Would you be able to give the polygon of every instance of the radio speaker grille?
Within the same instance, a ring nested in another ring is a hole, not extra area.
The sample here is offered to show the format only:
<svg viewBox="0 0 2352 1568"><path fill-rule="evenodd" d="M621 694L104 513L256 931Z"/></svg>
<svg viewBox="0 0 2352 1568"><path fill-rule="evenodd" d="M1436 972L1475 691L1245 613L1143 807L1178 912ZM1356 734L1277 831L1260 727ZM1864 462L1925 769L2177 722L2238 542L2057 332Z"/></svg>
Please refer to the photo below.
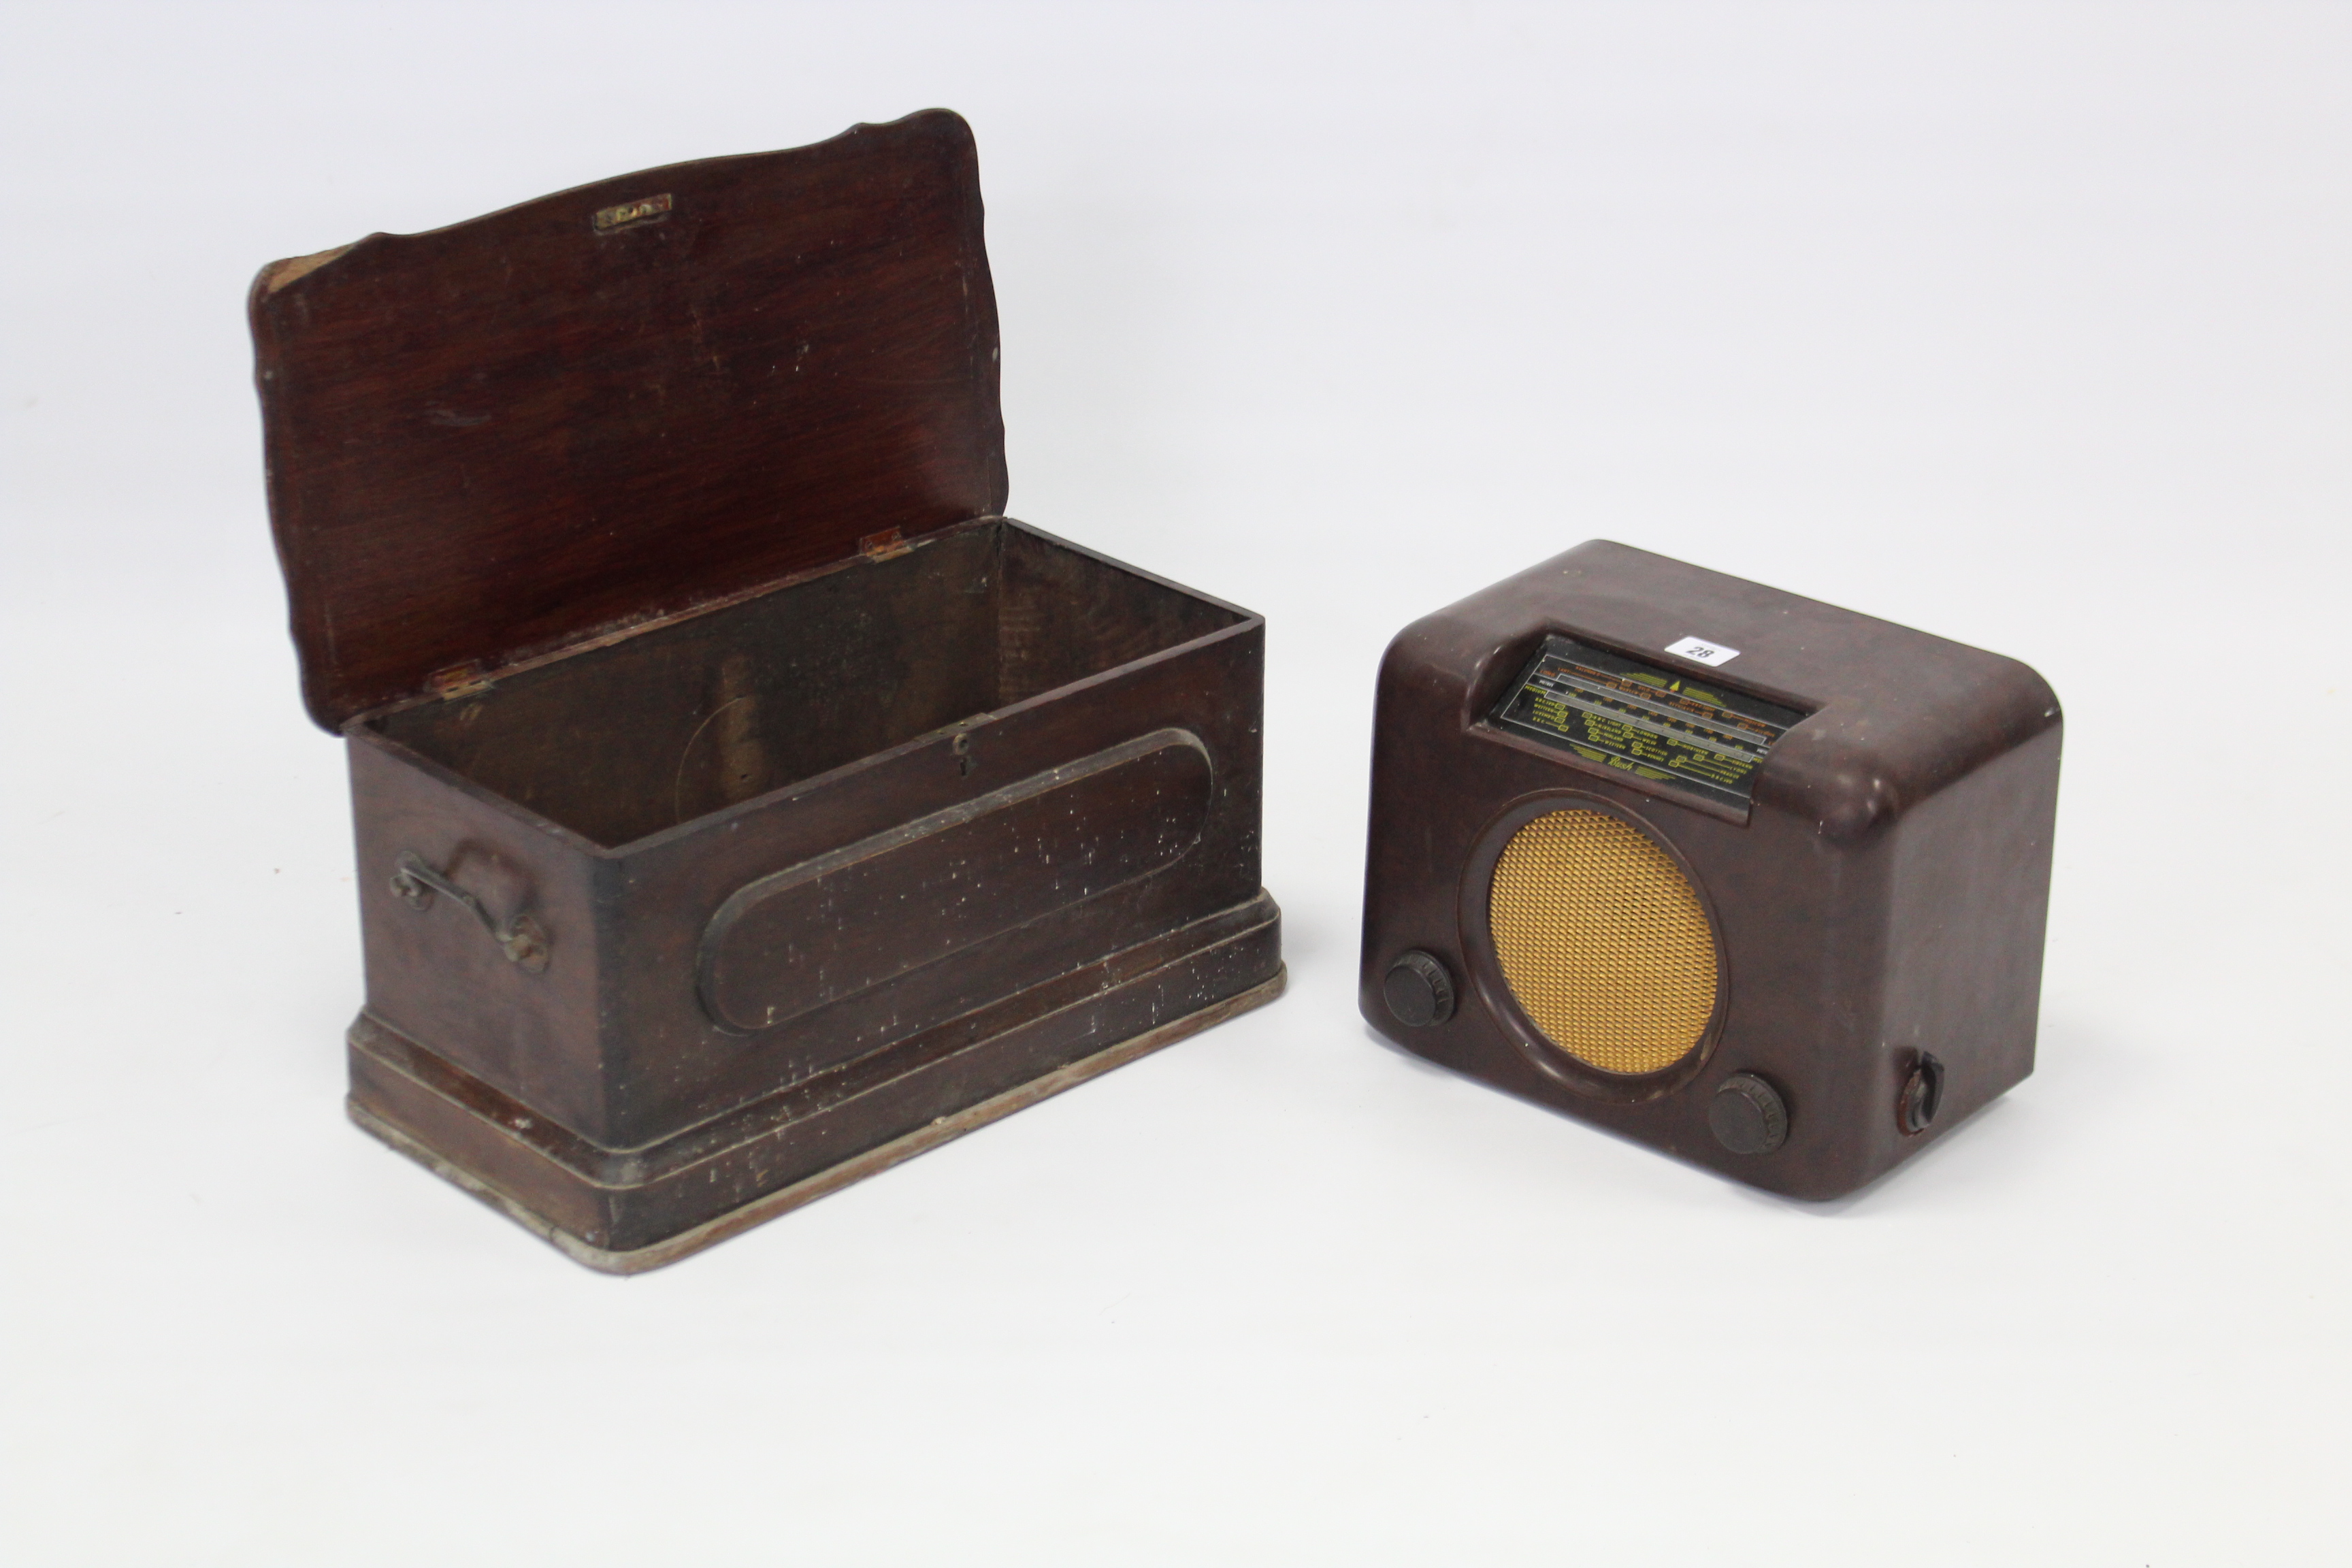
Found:
<svg viewBox="0 0 2352 1568"><path fill-rule="evenodd" d="M1561 810L1536 818L1516 832L1496 863L1489 900L1489 926L1502 973L1520 1007L1550 1044L1586 1065L1618 1075L1644 1075L1671 1067L1698 1045L1716 1005L1719 977L1712 927L1694 889L1671 859L1643 834L1614 816L1586 810Z"/></svg>

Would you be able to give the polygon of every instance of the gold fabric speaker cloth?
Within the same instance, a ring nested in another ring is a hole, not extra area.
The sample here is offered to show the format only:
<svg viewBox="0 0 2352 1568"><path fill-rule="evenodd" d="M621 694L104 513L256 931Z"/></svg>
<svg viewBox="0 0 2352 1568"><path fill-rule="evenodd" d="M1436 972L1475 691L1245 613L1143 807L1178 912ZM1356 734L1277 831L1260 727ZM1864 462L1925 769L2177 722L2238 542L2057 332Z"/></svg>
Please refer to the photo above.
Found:
<svg viewBox="0 0 2352 1568"><path fill-rule="evenodd" d="M1544 815L1517 830L1498 859L1490 889L1489 925L1500 969L1521 1009L1548 1041L1580 1062L1607 1072L1635 1077L1672 1068L1700 1043L1716 1006L1718 986L1717 943L1707 915L1689 880L1660 847L1629 823L1601 812L1570 809Z"/></svg>

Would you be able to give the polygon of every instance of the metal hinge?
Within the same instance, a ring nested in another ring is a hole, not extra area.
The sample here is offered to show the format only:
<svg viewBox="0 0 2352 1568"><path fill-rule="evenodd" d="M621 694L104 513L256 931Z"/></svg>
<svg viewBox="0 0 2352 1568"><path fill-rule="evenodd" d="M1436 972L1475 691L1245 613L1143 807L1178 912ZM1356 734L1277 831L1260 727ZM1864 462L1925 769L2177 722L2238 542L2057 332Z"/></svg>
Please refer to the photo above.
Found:
<svg viewBox="0 0 2352 1568"><path fill-rule="evenodd" d="M427 678L428 689L438 699L446 700L470 695L489 689L493 682L479 661L467 661L435 672Z"/></svg>
<svg viewBox="0 0 2352 1568"><path fill-rule="evenodd" d="M904 539L900 528L894 527L883 531L861 537L858 542L858 550L863 556L872 562L883 562L911 552L913 546Z"/></svg>

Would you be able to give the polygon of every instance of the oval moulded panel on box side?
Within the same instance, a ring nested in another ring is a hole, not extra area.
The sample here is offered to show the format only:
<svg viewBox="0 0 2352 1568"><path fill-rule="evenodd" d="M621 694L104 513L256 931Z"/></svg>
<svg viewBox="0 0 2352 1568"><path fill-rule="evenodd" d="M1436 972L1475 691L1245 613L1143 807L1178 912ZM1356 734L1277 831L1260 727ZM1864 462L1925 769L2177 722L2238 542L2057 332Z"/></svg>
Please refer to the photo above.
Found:
<svg viewBox="0 0 2352 1568"><path fill-rule="evenodd" d="M1041 917L1155 874L1181 859L1201 836L1213 790L1213 768L1202 740L1186 730L1160 730L759 879L730 896L707 925L699 952L698 984L703 1008L720 1026L741 1033L764 1029L864 992Z"/></svg>

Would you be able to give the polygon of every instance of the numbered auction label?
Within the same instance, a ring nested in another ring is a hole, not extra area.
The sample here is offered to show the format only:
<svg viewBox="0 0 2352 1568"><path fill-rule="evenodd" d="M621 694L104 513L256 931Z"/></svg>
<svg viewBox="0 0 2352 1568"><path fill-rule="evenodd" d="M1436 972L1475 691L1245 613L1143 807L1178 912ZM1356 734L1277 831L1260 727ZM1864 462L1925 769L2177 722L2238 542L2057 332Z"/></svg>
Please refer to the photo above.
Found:
<svg viewBox="0 0 2352 1568"><path fill-rule="evenodd" d="M1665 653L1684 658L1712 667L1718 667L1739 656L1739 650L1698 637L1686 637L1664 648Z"/></svg>

